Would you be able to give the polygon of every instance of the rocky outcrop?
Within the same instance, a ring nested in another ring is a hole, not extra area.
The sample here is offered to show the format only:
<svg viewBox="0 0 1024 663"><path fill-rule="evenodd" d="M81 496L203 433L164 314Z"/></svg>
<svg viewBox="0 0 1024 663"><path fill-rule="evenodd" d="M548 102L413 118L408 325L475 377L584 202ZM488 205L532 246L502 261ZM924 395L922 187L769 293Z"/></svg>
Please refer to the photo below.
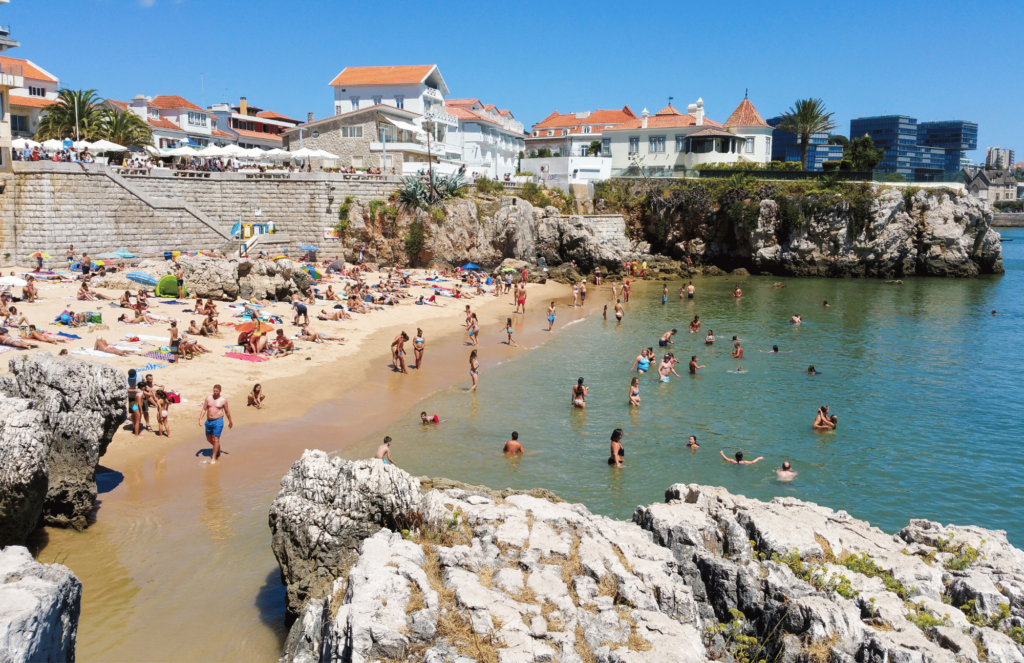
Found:
<svg viewBox="0 0 1024 663"><path fill-rule="evenodd" d="M26 537L34 530L39 520L47 493L48 479L47 455L50 435L43 425L43 414L34 408L31 400L17 398L10 398L0 395L0 547L24 542Z"/></svg>
<svg viewBox="0 0 1024 663"><path fill-rule="evenodd" d="M181 255L177 261L182 267L186 289L191 297L223 299L236 299L239 293L239 261L203 255ZM157 279L174 274L176 269L175 262L169 260L147 259L141 261L138 266L128 271L146 273ZM139 285L125 279L127 271L109 275L95 284L99 286L119 290L137 290Z"/></svg>
<svg viewBox="0 0 1024 663"><path fill-rule="evenodd" d="M48 525L86 527L96 496L95 469L119 425L126 420L127 380L123 373L109 366L68 357L58 357L45 353L15 357L9 363L10 373L0 378L0 393L10 399L25 399L41 417L41 426L45 433L25 433L47 442L48 447L46 457L48 485L42 516ZM22 422L27 422L33 415L23 414Z"/></svg>
<svg viewBox="0 0 1024 663"><path fill-rule="evenodd" d="M272 260L260 258L242 260L237 267L238 282L237 293L242 299L272 300L287 301L294 292L305 292L312 283L309 274L289 259Z"/></svg>
<svg viewBox="0 0 1024 663"><path fill-rule="evenodd" d="M648 260L650 247L647 243L634 243L627 239L625 221L621 215L585 216L560 216L554 208L547 208L555 213L546 215L538 221L538 252L546 258L550 264L573 261L585 272L591 272L596 265L617 271L625 260Z"/></svg>
<svg viewBox="0 0 1024 663"><path fill-rule="evenodd" d="M302 523L332 550L336 536L322 532L368 532L346 574L336 568L333 580L306 602L287 639L283 661L604 661L780 660L801 663L824 661L951 663L970 660L1024 662L1024 553L1010 546L1003 532L915 521L895 536L839 512L788 497L761 502L706 486L677 484L666 490L666 502L638 508L631 522L616 521L546 495L527 495L413 477L376 461L329 461L322 452L307 452L285 479L274 510L292 521L289 532ZM341 492L378 494L385 476L403 497L369 513L345 511ZM353 521L371 525L357 530Z"/></svg>
<svg viewBox="0 0 1024 663"><path fill-rule="evenodd" d="M57 564L44 564L36 562L26 548L18 546L7 546L0 554L0 660L11 663L70 662L75 661L75 648L82 590L82 584L68 568Z"/></svg>

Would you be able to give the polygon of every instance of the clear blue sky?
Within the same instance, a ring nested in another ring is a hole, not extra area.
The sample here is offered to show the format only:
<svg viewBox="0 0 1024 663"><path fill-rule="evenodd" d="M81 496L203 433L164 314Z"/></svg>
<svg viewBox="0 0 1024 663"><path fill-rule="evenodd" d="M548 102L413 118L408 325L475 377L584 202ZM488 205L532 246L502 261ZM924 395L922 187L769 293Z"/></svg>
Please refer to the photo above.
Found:
<svg viewBox="0 0 1024 663"><path fill-rule="evenodd" d="M786 110L797 98L820 97L837 118L839 133L847 134L851 117L905 113L921 120L962 119L979 122L979 150L969 154L974 161L983 160L986 145L1013 148L1024 161L1024 77L1019 59L1024 27L1024 0L969 3L960 1L732 2L411 2L290 0L14 0L0 7L0 20L23 45L7 54L33 60L73 88L95 88L104 97L126 100L135 95L178 94L201 104L200 72L205 72L205 103L248 99L251 104L304 120L310 110L319 118L332 112L331 78L348 65L438 64L453 97L475 97L508 109L528 127L555 110L564 112L629 105L636 111L660 109L671 95L680 109L702 96L710 118L723 122L749 88L750 98L765 119Z"/></svg>

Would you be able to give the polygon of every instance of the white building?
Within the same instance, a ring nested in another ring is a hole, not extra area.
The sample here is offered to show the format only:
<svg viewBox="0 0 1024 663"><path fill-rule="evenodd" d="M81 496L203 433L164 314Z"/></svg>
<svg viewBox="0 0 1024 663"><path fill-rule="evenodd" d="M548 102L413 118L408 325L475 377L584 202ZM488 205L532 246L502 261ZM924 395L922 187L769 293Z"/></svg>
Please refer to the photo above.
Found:
<svg viewBox="0 0 1024 663"><path fill-rule="evenodd" d="M543 149L549 149L551 153L562 157L573 156L586 156L591 144L596 141L602 145L601 156L610 157L610 139L602 134L603 131L637 118L628 105L619 110L599 109L592 111L586 111L561 114L555 111L539 123L535 124L526 141L528 155L537 153Z"/></svg>
<svg viewBox="0 0 1024 663"><path fill-rule="evenodd" d="M219 146L234 143L237 139L232 135L217 128L215 119L210 112L177 95L159 95L155 97L148 97L138 94L129 102L118 101L109 99L104 102L107 106L121 110L128 110L135 113L147 122L153 135L153 144L158 148L169 148L183 144L204 147L212 143Z"/></svg>
<svg viewBox="0 0 1024 663"><path fill-rule="evenodd" d="M12 167L12 137L10 93L11 89L19 89L24 86L23 69L19 66L3 63L0 67L0 171L10 171ZM20 46L19 42L12 39L7 28L0 27L0 52ZM0 4L4 4L7 0L0 0Z"/></svg>
<svg viewBox="0 0 1024 663"><path fill-rule="evenodd" d="M1002 149L998 146L994 147L988 147L986 153L986 167L994 169L1004 169L1013 168L1015 161L1015 155L1014 150L1008 149Z"/></svg>
<svg viewBox="0 0 1024 663"><path fill-rule="evenodd" d="M216 128L233 136L238 145L244 148L257 148L267 150L283 147L283 133L301 124L301 122L272 111L268 111L249 105L245 96L240 98L239 106L230 106L226 103L210 105L209 110L216 120Z"/></svg>
<svg viewBox="0 0 1024 663"><path fill-rule="evenodd" d="M506 175L514 175L517 171L519 153L525 150L523 127L507 109L499 109L490 104L484 105L477 99L450 99L445 102L446 111L458 118L458 126L449 134L449 140L457 141L460 148L460 160L465 164L468 175L476 173L480 176L501 179Z"/></svg>
<svg viewBox="0 0 1024 663"><path fill-rule="evenodd" d="M0 56L0 63L5 71L20 71L23 82L19 87L10 90L10 112L11 132L13 136L30 138L34 136L40 119L48 107L56 104L59 94L59 82L58 78L29 60Z"/></svg>
<svg viewBox="0 0 1024 663"><path fill-rule="evenodd" d="M437 163L448 164L451 170L461 165L461 145L455 136L459 126L458 118L445 110L445 99L448 89L436 65L347 67L329 83L334 89L334 102L335 116L344 115L378 106L401 109L416 114L415 124L430 136L430 159ZM383 145L383 138L370 145L371 152L377 153L392 149ZM423 146L423 155L426 162L427 145Z"/></svg>
<svg viewBox="0 0 1024 663"><path fill-rule="evenodd" d="M649 174L664 176L681 175L687 170L700 168L701 164L750 162L767 163L771 158L771 144L772 128L763 119L748 99L744 99L723 125L706 117L703 100L699 98L696 103L690 104L686 114L681 113L670 104L651 117L645 108L640 117L603 130L605 137L610 139L613 175L635 172L637 163Z"/></svg>
<svg viewBox="0 0 1024 663"><path fill-rule="evenodd" d="M590 197L593 193L592 184L600 180L610 179L612 174L612 159L607 157L591 156L566 156L562 157L525 158L521 162L521 171L533 173L535 181L543 184L549 188L558 188L579 197Z"/></svg>

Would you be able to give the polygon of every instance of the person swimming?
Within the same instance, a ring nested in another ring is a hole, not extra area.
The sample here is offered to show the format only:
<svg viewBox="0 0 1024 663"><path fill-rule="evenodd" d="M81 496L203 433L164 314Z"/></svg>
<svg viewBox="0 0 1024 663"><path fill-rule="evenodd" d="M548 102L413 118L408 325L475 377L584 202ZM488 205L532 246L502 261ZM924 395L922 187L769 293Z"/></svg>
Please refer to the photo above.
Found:
<svg viewBox="0 0 1024 663"><path fill-rule="evenodd" d="M691 435L688 439L687 444L687 448L692 451L694 451L700 448L699 443L698 445L696 436Z"/></svg>
<svg viewBox="0 0 1024 663"><path fill-rule="evenodd" d="M789 461L783 461L781 468L776 470L777 479L782 482L789 482L796 478L797 472L791 468Z"/></svg>
<svg viewBox="0 0 1024 663"><path fill-rule="evenodd" d="M503 447L503 453L507 456L512 456L519 455L524 453L524 449L521 443L518 441L519 435L517 431L513 431L511 434L511 439L506 442Z"/></svg>
<svg viewBox="0 0 1024 663"><path fill-rule="evenodd" d="M802 321L802 317L799 315L795 315L791 316L790 321L793 324L800 324Z"/></svg>
<svg viewBox="0 0 1024 663"><path fill-rule="evenodd" d="M822 374L812 365L810 365L807 370L808 375L817 375Z"/></svg>
<svg viewBox="0 0 1024 663"><path fill-rule="evenodd" d="M421 422L424 424L439 424L441 421L438 415L429 415L424 410L421 414Z"/></svg>
<svg viewBox="0 0 1024 663"><path fill-rule="evenodd" d="M585 399L589 388L584 386L584 377L579 377L577 385L573 386L571 396L571 402L574 407L582 409L586 407Z"/></svg>
<svg viewBox="0 0 1024 663"><path fill-rule="evenodd" d="M752 461L744 460L742 451L737 451L734 456L733 460L724 455L724 451L720 450L720 453L723 459L732 464L739 465L752 465L764 459L763 456L759 457Z"/></svg>
<svg viewBox="0 0 1024 663"><path fill-rule="evenodd" d="M837 427L837 415L829 415L829 406L823 405L818 409L813 426L814 430L822 431L835 430Z"/></svg>

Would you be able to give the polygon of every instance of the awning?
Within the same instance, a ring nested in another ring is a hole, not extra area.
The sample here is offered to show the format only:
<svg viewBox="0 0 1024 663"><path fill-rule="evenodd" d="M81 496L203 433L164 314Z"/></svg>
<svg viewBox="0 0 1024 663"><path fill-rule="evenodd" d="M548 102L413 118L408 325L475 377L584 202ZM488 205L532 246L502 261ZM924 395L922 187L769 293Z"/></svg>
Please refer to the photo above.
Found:
<svg viewBox="0 0 1024 663"><path fill-rule="evenodd" d="M425 135L426 132L412 123L406 121L393 118L388 116L383 116L387 121L400 129L411 132L415 134Z"/></svg>

